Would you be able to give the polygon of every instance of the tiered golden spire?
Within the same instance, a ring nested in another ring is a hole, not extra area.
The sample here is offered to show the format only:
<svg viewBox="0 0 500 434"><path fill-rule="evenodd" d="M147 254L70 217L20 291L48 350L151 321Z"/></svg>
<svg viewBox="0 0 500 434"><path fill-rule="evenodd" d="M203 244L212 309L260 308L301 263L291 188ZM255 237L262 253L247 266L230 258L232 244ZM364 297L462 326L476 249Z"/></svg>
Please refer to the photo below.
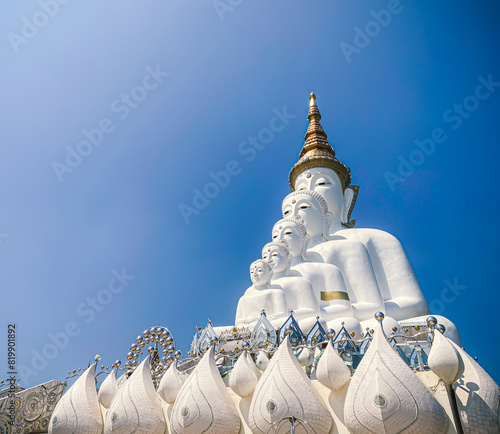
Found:
<svg viewBox="0 0 500 434"><path fill-rule="evenodd" d="M304 139L305 143L299 155L299 160L290 171L289 180L291 190L295 191L295 181L298 175L309 168L318 167L325 167L334 170L338 175L345 189L351 182L351 177L349 168L336 158L334 150L327 140L327 136L320 123L321 115L316 104L316 97L313 91L310 95L310 100L308 116L309 125Z"/></svg>
<svg viewBox="0 0 500 434"><path fill-rule="evenodd" d="M335 155L334 151L331 147L327 139L327 136L320 123L321 115L317 107L315 94L312 92L310 96L309 112L308 115L309 125L305 137L304 136L305 143L298 158L300 158L309 150L315 148L324 149L331 152Z"/></svg>

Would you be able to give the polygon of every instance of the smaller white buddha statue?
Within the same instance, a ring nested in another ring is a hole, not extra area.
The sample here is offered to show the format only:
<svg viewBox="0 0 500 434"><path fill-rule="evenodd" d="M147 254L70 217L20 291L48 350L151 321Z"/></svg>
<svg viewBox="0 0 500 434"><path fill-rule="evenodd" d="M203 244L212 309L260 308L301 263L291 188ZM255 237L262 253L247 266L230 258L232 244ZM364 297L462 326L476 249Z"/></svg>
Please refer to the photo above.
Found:
<svg viewBox="0 0 500 434"><path fill-rule="evenodd" d="M307 247L307 256L310 261L323 262L333 265L341 271L347 290L351 296L350 299L354 306L354 315L359 321L371 319L374 312L384 310L384 303L370 259L367 249L361 242L354 240L348 240L341 238L330 240L329 231L331 216L327 203L321 195L311 190L300 190L289 194L283 201L282 210L284 217L296 218L303 222L309 241Z"/></svg>
<svg viewBox="0 0 500 434"><path fill-rule="evenodd" d="M299 321L299 326L303 318L313 318L320 314L318 302L310 281L303 277L296 271L291 271L290 266L292 258L285 244L281 243L272 242L265 245L262 251L262 258L269 263L273 271L273 276L271 282L273 287L278 286L283 290L286 296L287 304L289 310L293 310L294 318Z"/></svg>
<svg viewBox="0 0 500 434"><path fill-rule="evenodd" d="M267 318L274 327L278 328L283 324L288 316L287 300L284 292L280 287L271 287L271 280L273 276L273 272L269 263L262 259L253 262L250 266L250 272L251 280L253 284L240 299L238 303L235 322L237 327L253 327L260 317L263 309L266 311Z"/></svg>
<svg viewBox="0 0 500 434"><path fill-rule="evenodd" d="M361 326L358 320L353 317L353 307L350 301L350 295L347 290L341 271L335 265L318 262L308 262L307 251L308 236L302 220L286 218L277 222L273 227L272 236L274 242L285 242L291 256L291 272L296 273L308 280L312 285L316 299L320 307L320 316L327 321L327 326L339 331L344 322L347 329L357 335L361 335ZM303 331L307 332L307 327L303 326L304 320L300 324ZM317 320L312 316L310 326Z"/></svg>

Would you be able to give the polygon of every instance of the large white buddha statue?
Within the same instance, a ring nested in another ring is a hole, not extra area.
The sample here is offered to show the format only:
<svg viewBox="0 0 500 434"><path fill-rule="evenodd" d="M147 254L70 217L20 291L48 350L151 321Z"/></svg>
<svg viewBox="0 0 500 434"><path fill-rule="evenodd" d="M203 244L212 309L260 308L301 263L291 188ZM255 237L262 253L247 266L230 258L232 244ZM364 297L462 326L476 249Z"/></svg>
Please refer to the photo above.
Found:
<svg viewBox="0 0 500 434"><path fill-rule="evenodd" d="M275 224L272 231L273 242L284 242L291 256L291 272L299 275L308 280L311 284L320 307L320 317L326 321L328 326L338 331L344 323L349 331L360 337L362 332L361 326L358 320L353 317L353 306L349 298L354 295L349 293L340 270L335 265L319 262L309 262L307 255L308 236L304 225L301 220L286 217ZM312 316L307 326L303 319L300 325L306 333L316 320Z"/></svg>
<svg viewBox="0 0 500 434"><path fill-rule="evenodd" d="M321 116L317 107L315 94L311 94L308 117L309 126L305 136L305 143L299 155L299 160L290 171L289 182L292 191L312 190L320 194L325 200L330 214L328 218L328 237L330 241L322 242L317 237L311 245L311 253L320 255L326 262L336 264L340 261L351 270L345 271L351 284L350 277L355 277L357 269L359 279L366 279L373 286L373 273L384 304L384 311L386 315L398 320L424 321L429 312L428 306L409 261L399 241L389 233L380 230L364 228L353 228L355 220L351 221L350 217L357 198L359 187L352 185L350 169L337 159L335 152L327 140L327 136L320 123ZM455 326L447 319L441 317L437 319L446 326L447 336L459 343L460 338ZM299 214L305 218L305 210L297 210ZM372 272L365 274L366 268L372 268ZM366 249L360 248L361 243ZM342 249L337 248L342 243Z"/></svg>
<svg viewBox="0 0 500 434"><path fill-rule="evenodd" d="M277 286L282 289L286 296L287 306L289 310L293 310L294 318L299 321L305 318L313 318L320 314L318 302L310 281L301 276L298 272L289 270L292 258L285 244L281 243L272 242L265 245L262 251L262 259L268 262L273 271L271 283L273 288Z"/></svg>
<svg viewBox="0 0 500 434"><path fill-rule="evenodd" d="M253 284L240 299L238 303L235 322L237 327L253 327L261 316L261 312L264 308L267 317L273 326L279 328L284 322L288 316L288 308L285 294L280 287L272 287L271 284L273 273L271 266L264 260L260 259L253 262L250 267L250 272L251 280Z"/></svg>

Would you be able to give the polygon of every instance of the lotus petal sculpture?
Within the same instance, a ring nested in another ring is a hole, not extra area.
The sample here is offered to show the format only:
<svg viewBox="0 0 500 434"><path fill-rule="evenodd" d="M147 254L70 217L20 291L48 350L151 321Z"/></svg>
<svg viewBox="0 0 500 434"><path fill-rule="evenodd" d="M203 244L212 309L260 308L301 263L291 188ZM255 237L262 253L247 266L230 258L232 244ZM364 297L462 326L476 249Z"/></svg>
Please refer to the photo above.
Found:
<svg viewBox="0 0 500 434"><path fill-rule="evenodd" d="M115 396L107 413L104 429L104 433L126 434L144 432L164 433L166 429L166 424L159 398L155 391L150 372L150 356L148 356L137 368L128 379Z"/></svg>
<svg viewBox="0 0 500 434"><path fill-rule="evenodd" d="M453 345L462 358L465 367L463 375L453 386L455 391L459 413L464 433L496 433L500 432L500 388L495 382L478 363L463 350L453 343Z"/></svg>
<svg viewBox="0 0 500 434"><path fill-rule="evenodd" d="M109 409L112 401L118 390L117 378L116 377L117 372L117 368L114 368L108 375L103 382L99 390L98 397L99 401L104 408Z"/></svg>
<svg viewBox="0 0 500 434"><path fill-rule="evenodd" d="M351 373L349 369L333 347L332 343L328 342L327 346L319 361L316 373L316 376L319 382L330 389L334 391L339 389L347 383L351 377Z"/></svg>
<svg viewBox="0 0 500 434"><path fill-rule="evenodd" d="M448 338L435 329L434 334L434 339L432 347L428 357L428 364L431 370L443 380L446 384L451 385L461 377L464 371L464 363L461 356Z"/></svg>
<svg viewBox="0 0 500 434"><path fill-rule="evenodd" d="M260 377L260 372L255 365L251 357L246 350L239 357L232 370L229 380L229 385L234 392L239 396L243 398L253 393Z"/></svg>
<svg viewBox="0 0 500 434"><path fill-rule="evenodd" d="M320 399L313 390L309 379L300 365L291 347L288 335L278 349L258 383L252 399L249 416L249 425L253 433L266 433L273 423L285 417L293 416L307 421L317 434L329 434L333 422L331 416Z"/></svg>
<svg viewBox="0 0 500 434"><path fill-rule="evenodd" d="M344 416L345 423L350 432L361 433L432 433L439 434L447 431L448 421L445 411L423 384L397 354L388 342L380 322L375 331L372 342L353 376L345 399Z"/></svg>
<svg viewBox="0 0 500 434"><path fill-rule="evenodd" d="M73 433L82 432L90 434L102 434L103 423L95 385L95 374L96 364L94 363L83 373L63 396L52 413L48 429L48 433Z"/></svg>
<svg viewBox="0 0 500 434"><path fill-rule="evenodd" d="M301 352L298 357L299 363L306 368L310 367L314 362L314 357L312 353L308 348L304 348Z"/></svg>
<svg viewBox="0 0 500 434"><path fill-rule="evenodd" d="M170 404L174 403L175 400L182 386L182 384L177 368L177 364L173 363L163 376L161 380L157 391L161 398L166 402Z"/></svg>
<svg viewBox="0 0 500 434"><path fill-rule="evenodd" d="M264 371L268 366L270 362L268 357L266 353L264 351L260 351L258 356L257 357L256 362L256 366L262 371Z"/></svg>
<svg viewBox="0 0 500 434"><path fill-rule="evenodd" d="M234 405L231 400L215 363L213 345L207 352L183 385L175 402L172 412L170 424L170 432L178 434L197 434L201 433L212 434L237 434L240 429L240 419Z"/></svg>

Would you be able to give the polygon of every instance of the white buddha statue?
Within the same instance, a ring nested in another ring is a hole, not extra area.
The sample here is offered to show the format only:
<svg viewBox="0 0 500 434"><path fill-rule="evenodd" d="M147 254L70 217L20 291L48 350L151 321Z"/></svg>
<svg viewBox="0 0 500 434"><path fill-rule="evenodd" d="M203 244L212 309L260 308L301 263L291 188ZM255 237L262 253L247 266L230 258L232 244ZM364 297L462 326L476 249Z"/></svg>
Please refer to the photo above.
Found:
<svg viewBox="0 0 500 434"><path fill-rule="evenodd" d="M294 318L299 321L299 325L301 325L301 320L305 318L314 318L320 314L318 302L310 281L303 277L297 272L291 272L290 267L292 258L285 244L281 243L272 242L265 245L262 251L262 258L269 263L273 271L271 283L273 288L277 286L281 288L286 296L288 310L293 310Z"/></svg>
<svg viewBox="0 0 500 434"><path fill-rule="evenodd" d="M321 116L315 102L316 96L311 93L308 119L310 123L305 138L305 143L299 155L299 160L292 169L289 176L291 191L312 190L318 193L325 199L330 214L328 236L332 241L312 245L312 252L321 256L326 262L335 264L343 257L346 263L350 263L353 272L348 274L353 276L357 266L365 266L366 258L365 252L363 260L359 257L360 243L364 244L381 295L384 301L384 312L389 316L399 321L417 321L424 320L429 311L428 305L418 283L417 279L400 242L392 235L380 230L364 228L353 228L355 220L351 221L350 217L357 198L359 187L351 184L351 171L337 158L320 123ZM453 323L442 317L437 318L447 327L446 335L459 343L460 337ZM345 248L339 254L333 241L343 241Z"/></svg>
<svg viewBox="0 0 500 434"><path fill-rule="evenodd" d="M285 294L281 288L271 286L271 281L273 274L271 266L264 259L260 259L253 262L250 267L250 272L251 280L253 284L240 299L238 303L235 322L237 327L253 327L261 316L261 311L265 309L267 318L273 326L280 327L285 321L289 314Z"/></svg>
<svg viewBox="0 0 500 434"><path fill-rule="evenodd" d="M341 272L335 265L318 262L308 262L307 252L308 236L304 225L301 220L286 217L275 224L272 231L273 242L284 242L292 258L291 263L291 272L296 273L308 280L311 284L320 307L320 316L327 322L327 326L339 331L343 322L348 331L354 333L360 338L362 330L359 321L353 317L353 308L350 299L353 295L348 292ZM315 318L310 318L310 327L315 322ZM303 326L304 320L301 325L307 333L307 327Z"/></svg>
<svg viewBox="0 0 500 434"><path fill-rule="evenodd" d="M330 241L328 233L331 217L326 201L316 192L309 190L301 190L289 194L283 201L282 209L284 217L298 218L302 221L309 239L307 254L308 259L317 262L324 262L336 266L342 274L354 311L354 316L360 321L371 319L374 313L384 309L384 304L367 250L361 242L353 240L338 239ZM325 251L329 253L327 259L323 256Z"/></svg>

